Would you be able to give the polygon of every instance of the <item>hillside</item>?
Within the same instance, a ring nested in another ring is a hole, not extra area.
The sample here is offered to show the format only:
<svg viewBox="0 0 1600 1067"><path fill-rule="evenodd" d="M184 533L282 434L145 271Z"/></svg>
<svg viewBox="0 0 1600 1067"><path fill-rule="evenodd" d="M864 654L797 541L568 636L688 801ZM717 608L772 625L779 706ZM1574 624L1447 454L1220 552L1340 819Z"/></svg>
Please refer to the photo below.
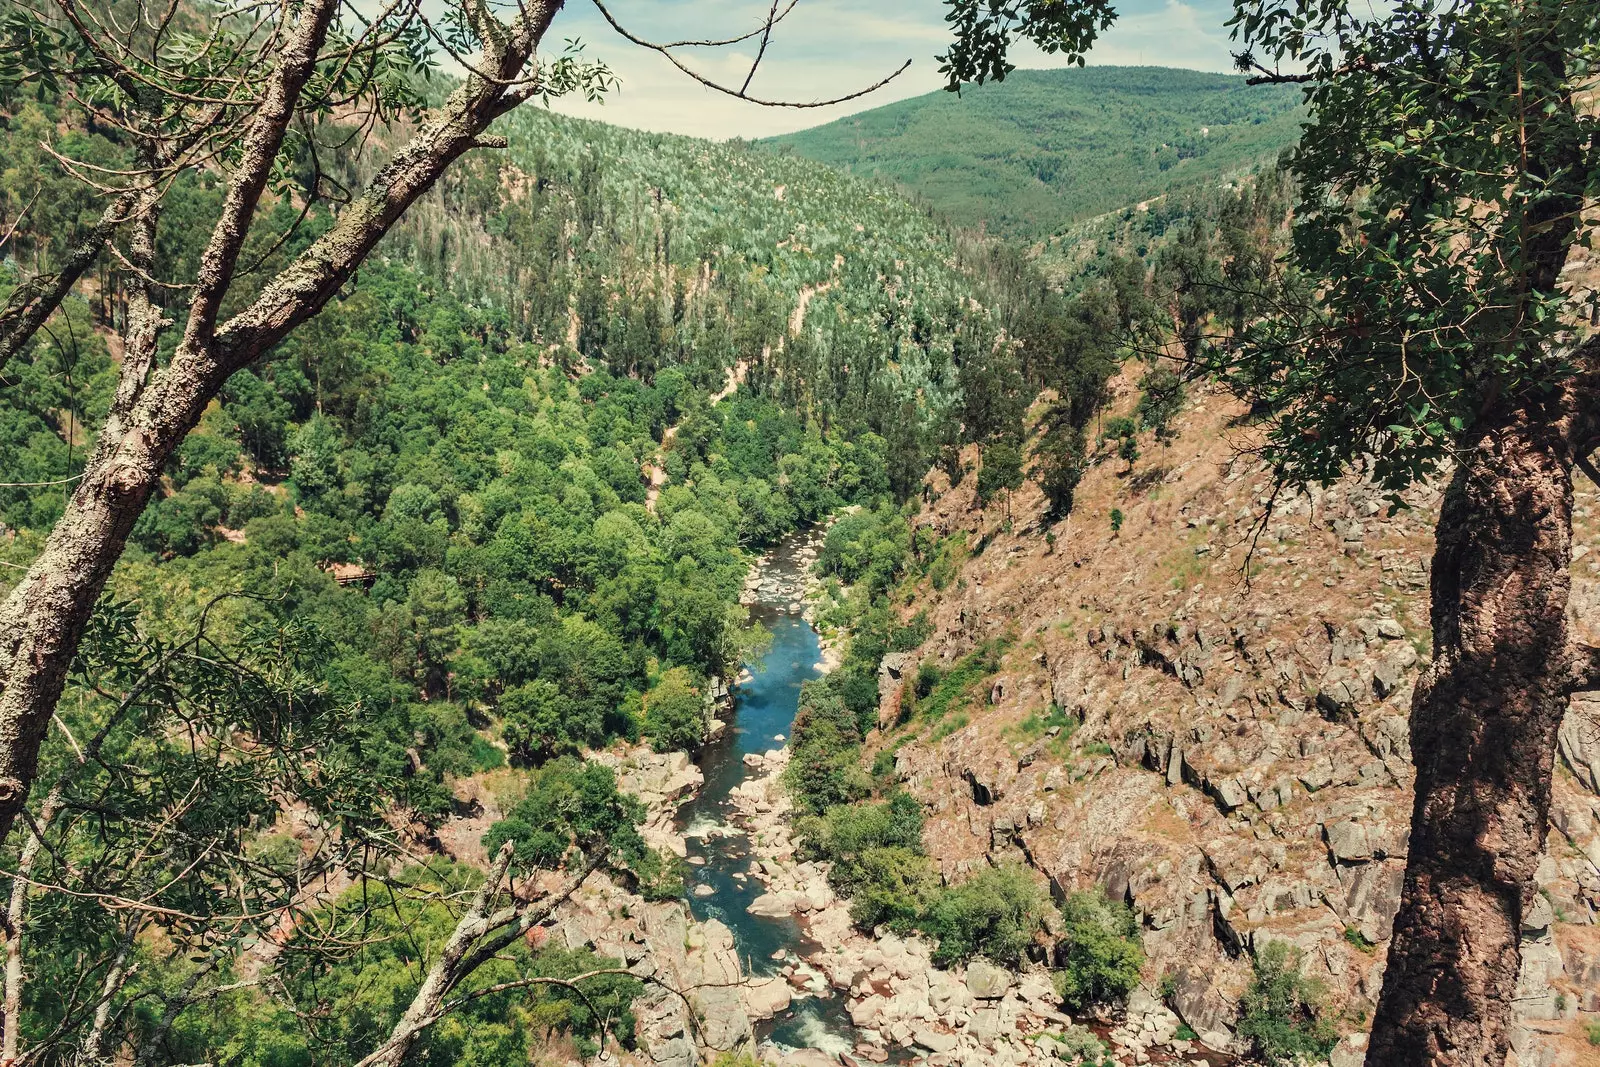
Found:
<svg viewBox="0 0 1600 1067"><path fill-rule="evenodd" d="M704 1016L750 1027L725 976L741 966L723 925L689 921L672 807L700 779L685 757L715 735L712 702L766 638L740 600L751 562L780 538L850 507L893 521L940 448L957 447L980 414L1021 390L1015 340L1067 308L1036 273L992 270L988 249L956 236L885 186L806 160L566 119L529 109L503 123L510 151L467 157L392 230L349 287L266 358L233 375L174 454L128 541L43 757L49 767L76 767L74 736L95 737L101 757L63 777L64 801L95 813L54 826L36 873L85 893L138 894L187 914L239 908L206 895L233 884L210 863L250 851L256 898L239 922L258 948L217 957L219 974L273 972L292 997L329 1005L314 1031L270 996L243 990L186 1019L161 1062L225 1062L250 1066L279 1062L275 1033L298 1060L330 1046L329 1064L354 1064L372 1026L386 1031L413 988L386 935L329 953L277 913L385 912L380 922L447 930L444 903L509 840L530 876L564 861L568 831L610 840L617 859L561 912L567 946L543 952L533 937L505 968L573 972L621 958L675 971ZM128 277L115 269L68 301L0 383L0 595L39 553L117 388ZM583 1015L554 995L529 1014L486 996L461 1013L462 1029L435 1037L430 1062L508 1066L613 1035L679 1067L694 1060L684 1002L650 1002L630 978L616 994L638 1014ZM158 932L140 910L125 931L115 909L95 909L86 923L41 923L27 950L42 1004L27 1026L48 1032L55 977L107 970L106 945L158 939L173 948L116 978L130 999L182 982L210 927ZM177 257L196 255L215 188L185 176L168 192L159 235ZM224 653L197 668L181 657L149 702L117 704L128 664L163 663L182 634ZM0 295L82 224L55 216L48 232L28 215L0 272ZM249 235L268 275L308 241L288 203L275 203ZM0 131L4 151L29 164L29 132L68 121L54 103L25 101ZM260 781L213 784L236 745L255 754ZM1099 341L1059 352L1055 368L1110 366ZM329 161L345 185L358 185L376 161L355 155ZM263 708L295 710L293 743L260 724ZM173 841L160 816L173 796L195 796ZM141 860L149 834L169 848L174 879ZM30 188L0 187L6 218L19 218ZM106 159L118 158L115 137L83 131ZM618 800L609 767L649 811ZM197 751L190 723L202 713L214 724ZM168 318L182 318L184 294L161 293ZM359 861L346 850L352 834L372 842Z"/></svg>
<svg viewBox="0 0 1600 1067"><path fill-rule="evenodd" d="M896 182L960 224L1032 239L1058 232L1073 223L1168 192L1207 184L1276 156L1298 133L1300 93L1293 87L1247 87L1241 77L1157 67L1090 67L1081 69L1015 71L1002 83L964 89L960 97L939 91L854 115L822 126L761 142L770 147Z"/></svg>
<svg viewBox="0 0 1600 1067"><path fill-rule="evenodd" d="M894 593L901 618L920 622L921 643L883 661L882 733L866 749L924 804L926 852L949 880L1014 860L1047 878L1058 897L1095 887L1131 904L1144 919L1145 981L1210 1048L1232 1047L1254 954L1276 939L1304 951L1304 971L1319 984L1324 1012L1347 1035L1331 1056L1335 1067L1358 1063L1383 976L1405 866L1414 776L1407 721L1412 692L1431 652L1427 589L1438 488L1420 485L1407 497L1414 508L1389 517L1374 488L1355 479L1283 502L1252 540L1269 473L1246 453L1237 400L1201 385L1175 420L1173 439L1126 465L1101 441L1067 519L1051 520L1034 485L983 508L970 475L953 487L941 471L929 476L929 504L915 520L919 541L938 546ZM1600 944L1592 918L1600 904L1600 823L1600 701L1578 700L1562 725L1549 842L1537 878L1539 895L1523 918L1523 971L1516 1002L1516 1063L1576 1067L1597 1062L1585 1027L1600 1004ZM1600 599L1600 497L1578 487L1573 613L1591 628ZM1163 1056L1159 1004L1137 993L1113 1042L1130 1053ZM1130 410L1137 394L1132 375L1114 379L1111 412Z"/></svg>

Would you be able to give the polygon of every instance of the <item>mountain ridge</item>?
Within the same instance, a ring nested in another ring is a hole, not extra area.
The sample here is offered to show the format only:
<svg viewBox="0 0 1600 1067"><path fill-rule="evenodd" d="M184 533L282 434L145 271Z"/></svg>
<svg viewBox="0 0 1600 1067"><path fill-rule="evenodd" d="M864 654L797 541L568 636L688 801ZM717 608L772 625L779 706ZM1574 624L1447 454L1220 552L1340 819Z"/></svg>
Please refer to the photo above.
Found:
<svg viewBox="0 0 1600 1067"><path fill-rule="evenodd" d="M875 175L901 186L962 226L983 225L1005 236L1038 239L1097 215L1124 208L1153 196L1207 183L1263 164L1293 142L1299 130L1300 90L1285 86L1247 86L1244 77L1170 67L1107 67L1014 71L1004 82L965 89L960 96L939 91L890 104L812 128L758 141L770 150L788 151L862 175Z"/></svg>

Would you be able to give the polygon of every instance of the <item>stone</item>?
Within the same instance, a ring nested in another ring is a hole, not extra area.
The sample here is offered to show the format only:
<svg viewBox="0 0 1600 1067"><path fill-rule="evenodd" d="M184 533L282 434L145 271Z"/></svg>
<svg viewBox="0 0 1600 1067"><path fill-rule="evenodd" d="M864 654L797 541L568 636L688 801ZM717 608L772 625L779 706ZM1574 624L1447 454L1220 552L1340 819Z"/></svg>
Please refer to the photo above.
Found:
<svg viewBox="0 0 1600 1067"><path fill-rule="evenodd" d="M1316 703L1325 716L1336 721L1347 721L1355 718L1360 707L1368 697L1368 686L1354 670L1344 666L1332 667L1322 678L1316 698Z"/></svg>
<svg viewBox="0 0 1600 1067"><path fill-rule="evenodd" d="M779 1013L788 1009L792 1001L792 992L787 982L778 977L762 978L751 978L742 987L742 997L747 1013L757 1019L770 1019Z"/></svg>
<svg viewBox="0 0 1600 1067"><path fill-rule="evenodd" d="M935 1053L945 1053L952 1052L957 1046L959 1042L955 1035L936 1031L925 1027L913 1029L913 1042L917 1045Z"/></svg>
<svg viewBox="0 0 1600 1067"><path fill-rule="evenodd" d="M999 1035L1001 1022L999 1010L991 1007L979 1009L973 1012L967 1030L982 1044L991 1046Z"/></svg>
<svg viewBox="0 0 1600 1067"><path fill-rule="evenodd" d="M795 893L786 891L764 893L751 901L746 910L749 914L767 917L784 917L794 914L799 908Z"/></svg>
<svg viewBox="0 0 1600 1067"><path fill-rule="evenodd" d="M993 1000L1003 997L1013 984L1010 972L981 960L975 960L968 968L966 976L966 985L970 992L979 999Z"/></svg>
<svg viewBox="0 0 1600 1067"><path fill-rule="evenodd" d="M1225 1049L1232 1041L1229 1025L1236 1015L1236 1008L1219 993L1206 970L1191 964L1180 967L1174 985L1173 1006L1180 1018L1197 1033L1201 1041L1212 1048Z"/></svg>
<svg viewBox="0 0 1600 1067"><path fill-rule="evenodd" d="M1387 861L1382 863L1363 864L1350 873L1346 882L1346 906L1348 918L1369 943L1383 942L1392 936L1394 919L1399 907L1404 883L1404 863L1399 861Z"/></svg>
<svg viewBox="0 0 1600 1067"><path fill-rule="evenodd" d="M1366 1034L1350 1035L1339 1042L1329 1054L1329 1067L1364 1067L1366 1059Z"/></svg>
<svg viewBox="0 0 1600 1067"><path fill-rule="evenodd" d="M1545 933L1555 920L1554 910L1549 900L1541 893L1533 893L1531 904L1524 910L1521 922L1523 935L1539 935Z"/></svg>
<svg viewBox="0 0 1600 1067"><path fill-rule="evenodd" d="M1210 783L1210 792L1224 812L1228 812L1240 807L1247 801L1248 797L1245 788L1237 777L1230 776Z"/></svg>
<svg viewBox="0 0 1600 1067"><path fill-rule="evenodd" d="M1334 780L1334 769L1331 759L1325 756L1316 760L1311 767L1301 773L1299 779L1308 791L1315 792L1330 785Z"/></svg>
<svg viewBox="0 0 1600 1067"><path fill-rule="evenodd" d="M1345 819L1334 823L1324 825L1324 833L1329 851L1334 860L1347 863L1363 862L1372 859L1373 854L1366 830L1361 824L1349 819Z"/></svg>

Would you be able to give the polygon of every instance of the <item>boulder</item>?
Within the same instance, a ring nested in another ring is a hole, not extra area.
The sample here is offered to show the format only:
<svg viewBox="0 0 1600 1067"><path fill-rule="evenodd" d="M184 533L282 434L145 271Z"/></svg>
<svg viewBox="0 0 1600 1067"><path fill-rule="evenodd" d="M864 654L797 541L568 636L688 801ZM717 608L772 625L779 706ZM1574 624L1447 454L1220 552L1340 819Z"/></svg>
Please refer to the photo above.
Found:
<svg viewBox="0 0 1600 1067"><path fill-rule="evenodd" d="M752 978L742 986L742 995L745 1008L749 1015L758 1019L770 1019L779 1013L788 1009L792 1001L792 992L787 982L778 977Z"/></svg>
<svg viewBox="0 0 1600 1067"><path fill-rule="evenodd" d="M1230 776L1209 783L1211 794L1225 813L1242 806L1248 799L1246 789L1237 777Z"/></svg>
<svg viewBox="0 0 1600 1067"><path fill-rule="evenodd" d="M782 891L759 895L747 907L747 912L752 915L768 917L784 917L794 914L798 909L798 902L794 893L789 891Z"/></svg>
<svg viewBox="0 0 1600 1067"><path fill-rule="evenodd" d="M1365 862L1373 858L1373 853L1366 830L1360 823L1349 818L1324 825L1324 834L1330 854L1335 861L1349 863Z"/></svg>
<svg viewBox="0 0 1600 1067"><path fill-rule="evenodd" d="M958 1040L955 1035L941 1032L924 1027L913 1028L913 1043L934 1053L947 1053L952 1051L958 1046Z"/></svg>
<svg viewBox="0 0 1600 1067"><path fill-rule="evenodd" d="M968 966L966 977L966 985L975 998L986 1000L992 1000L1002 998L1012 986L1012 975L1008 971L982 960L976 960Z"/></svg>

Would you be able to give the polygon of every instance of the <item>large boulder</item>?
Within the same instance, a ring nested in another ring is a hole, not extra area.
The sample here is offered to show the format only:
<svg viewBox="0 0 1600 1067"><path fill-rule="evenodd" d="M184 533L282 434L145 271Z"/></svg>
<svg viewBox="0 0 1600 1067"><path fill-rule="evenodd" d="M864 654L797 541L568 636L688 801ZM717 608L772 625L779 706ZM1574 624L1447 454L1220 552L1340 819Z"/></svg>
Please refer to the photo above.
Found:
<svg viewBox="0 0 1600 1067"><path fill-rule="evenodd" d="M1347 863L1365 862L1373 858L1373 853L1365 827L1353 820L1345 819L1324 825L1324 834L1330 854L1335 861Z"/></svg>
<svg viewBox="0 0 1600 1067"><path fill-rule="evenodd" d="M779 1013L788 1009L792 1001L792 993L788 983L779 977L751 979L742 986L741 991L745 1008L750 1016L757 1019L770 1019Z"/></svg>
<svg viewBox="0 0 1600 1067"><path fill-rule="evenodd" d="M1010 972L981 959L973 961L969 966L966 975L966 985L970 992L978 999L990 1000L1002 998L1011 987L1013 979Z"/></svg>

